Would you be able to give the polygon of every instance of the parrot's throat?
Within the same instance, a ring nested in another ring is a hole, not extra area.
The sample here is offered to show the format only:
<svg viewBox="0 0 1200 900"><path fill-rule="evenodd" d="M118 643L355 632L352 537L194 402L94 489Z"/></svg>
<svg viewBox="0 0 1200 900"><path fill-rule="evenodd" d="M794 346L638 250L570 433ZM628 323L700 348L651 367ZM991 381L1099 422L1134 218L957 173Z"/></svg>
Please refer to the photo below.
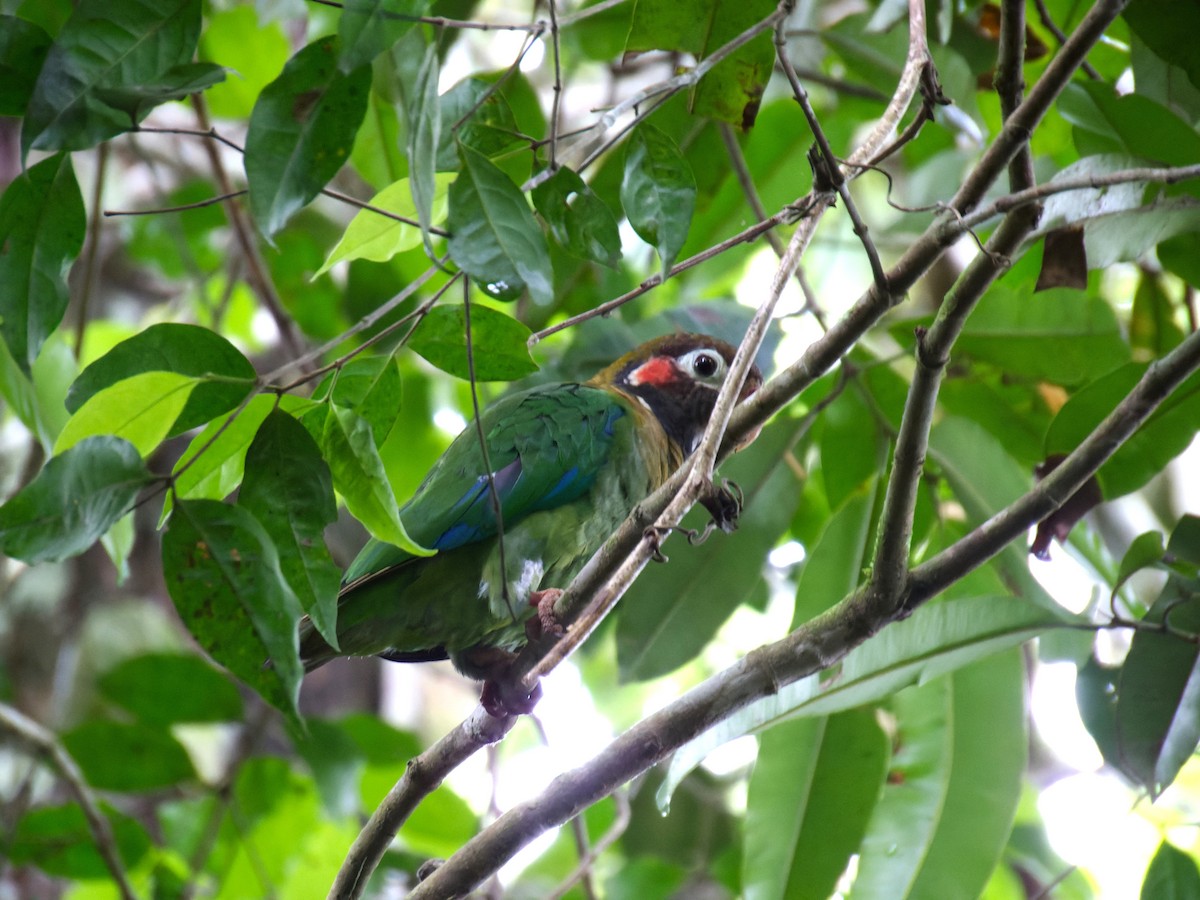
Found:
<svg viewBox="0 0 1200 900"><path fill-rule="evenodd" d="M693 383L677 383L668 387L650 384L631 386L627 389L646 405L659 423L669 439L685 458L694 451L702 436L715 404L717 391L707 386Z"/></svg>

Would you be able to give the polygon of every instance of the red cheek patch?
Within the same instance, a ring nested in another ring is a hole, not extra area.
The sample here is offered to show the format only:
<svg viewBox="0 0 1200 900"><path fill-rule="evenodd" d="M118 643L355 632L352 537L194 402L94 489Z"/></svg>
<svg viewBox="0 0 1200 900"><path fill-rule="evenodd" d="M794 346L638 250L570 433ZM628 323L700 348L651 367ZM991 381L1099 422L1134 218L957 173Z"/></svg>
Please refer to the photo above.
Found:
<svg viewBox="0 0 1200 900"><path fill-rule="evenodd" d="M643 384L660 385L670 383L678 380L678 370L673 360L666 357L654 357L634 370L628 377L629 384L635 386Z"/></svg>

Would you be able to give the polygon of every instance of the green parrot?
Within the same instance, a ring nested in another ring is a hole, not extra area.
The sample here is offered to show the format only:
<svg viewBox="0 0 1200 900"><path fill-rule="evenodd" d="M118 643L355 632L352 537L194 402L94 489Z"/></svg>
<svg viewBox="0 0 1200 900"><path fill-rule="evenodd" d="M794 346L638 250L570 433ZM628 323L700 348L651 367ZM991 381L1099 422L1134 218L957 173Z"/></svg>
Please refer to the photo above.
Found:
<svg viewBox="0 0 1200 900"><path fill-rule="evenodd" d="M300 655L308 672L337 656L378 656L401 663L450 659L462 674L485 682L482 704L495 716L528 711L539 695L503 699L497 680L535 627L550 616L554 600L639 501L662 484L698 444L735 351L728 343L705 335L678 333L646 342L585 382L547 384L499 399L481 414L491 478L474 427L468 427L450 445L400 512L406 531L417 543L438 552L422 558L373 538L345 571L337 613L338 650L332 648L306 618L300 625ZM761 372L752 367L739 397L744 400L762 384ZM501 527L497 527L492 490L499 500Z"/></svg>

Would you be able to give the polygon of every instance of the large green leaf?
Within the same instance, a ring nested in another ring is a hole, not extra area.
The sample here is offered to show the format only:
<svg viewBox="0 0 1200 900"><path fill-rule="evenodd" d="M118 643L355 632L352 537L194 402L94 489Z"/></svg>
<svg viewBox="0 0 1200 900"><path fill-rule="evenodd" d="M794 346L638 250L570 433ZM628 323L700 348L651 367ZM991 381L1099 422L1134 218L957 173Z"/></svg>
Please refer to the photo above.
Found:
<svg viewBox="0 0 1200 900"><path fill-rule="evenodd" d="M743 854L743 889L746 900L827 900L860 843L883 784L889 753L888 739L876 718L876 710L868 708L784 723L763 734L749 787Z"/></svg>
<svg viewBox="0 0 1200 900"><path fill-rule="evenodd" d="M251 513L241 508L210 500L179 500L162 541L163 570L168 590L184 624L206 652L284 713L294 713L302 671L298 654L296 624L302 612L279 566L279 558L269 536Z"/></svg>
<svg viewBox="0 0 1200 900"><path fill-rule="evenodd" d="M22 129L22 153L27 154L30 149L83 149L135 127L155 103L182 96L181 90L202 89L222 77L218 67L205 65L199 81L200 68L178 69L191 63L200 30L201 0L81 0L55 39L36 82Z"/></svg>
<svg viewBox="0 0 1200 900"><path fill-rule="evenodd" d="M898 721L897 750L887 781L864 840L851 897L874 898L979 897L1005 846L1018 802L1027 751L1024 668L1021 652L1015 648L899 694L892 704Z"/></svg>
<svg viewBox="0 0 1200 900"><path fill-rule="evenodd" d="M470 311L474 374L477 381L512 381L538 371L530 356L527 342L530 332L521 322L499 311L475 304ZM462 306L434 308L422 321L409 342L409 347L435 366L459 378L467 379L470 375L465 342L466 313Z"/></svg>
<svg viewBox="0 0 1200 900"><path fill-rule="evenodd" d="M954 351L991 362L1005 371L1024 378L1044 380L1066 385L1087 383L1129 361L1129 351L1114 313L1101 297L1066 288L1046 290L1035 294L998 287L991 289L967 322Z"/></svg>
<svg viewBox="0 0 1200 900"><path fill-rule="evenodd" d="M420 227L386 216L372 209L363 209L356 214L314 278L329 270L333 265L344 260L365 259L384 262L401 253L421 245L423 236ZM413 221L417 215L409 179L402 178L380 191L369 201L371 206ZM448 209L447 194L453 175L439 173L436 177L430 219L436 224L444 219Z"/></svg>
<svg viewBox="0 0 1200 900"><path fill-rule="evenodd" d="M330 466L334 485L350 512L378 539L402 548L417 555L431 555L433 551L422 548L409 537L399 517L399 510L391 487L387 480L369 423L355 412L329 404L319 440L323 456Z"/></svg>
<svg viewBox="0 0 1200 900"><path fill-rule="evenodd" d="M109 877L111 871L96 845L93 829L81 807L73 803L67 805L41 807L27 811L19 820L5 846L5 856L8 862L16 866L34 865L49 875L63 878L102 879ZM102 816L107 820L113 836L117 854L127 868L131 868L143 858L152 845L151 838L136 820L102 803L100 809Z"/></svg>
<svg viewBox="0 0 1200 900"><path fill-rule="evenodd" d="M930 431L929 456L940 468L967 514L967 521L972 524L982 523L1033 487L1033 474L1019 466L1002 445L992 438L983 427L967 419L945 418ZM1030 572L1027 549L1018 542L1009 544L996 558L996 564L1006 586L1017 595L1049 610L1058 610L1058 605Z"/></svg>
<svg viewBox="0 0 1200 900"><path fill-rule="evenodd" d="M347 74L373 61L375 57L391 48L413 26L416 18L424 14L429 5L429 0L345 0L338 23L338 30L341 41L339 68Z"/></svg>
<svg viewBox="0 0 1200 900"><path fill-rule="evenodd" d="M199 382L198 378L172 372L150 371L125 378L100 390L81 405L66 423L55 444L54 452L60 454L88 436L109 434L124 438L136 447L142 457L147 457L171 432L173 424L185 408L192 391Z"/></svg>
<svg viewBox="0 0 1200 900"><path fill-rule="evenodd" d="M342 571L333 561L323 538L324 529L336 520L336 505L329 468L321 457L319 448L304 426L285 412L277 410L269 415L259 429L245 456L245 474L238 497L238 504L252 513L270 537L278 553L280 569L303 609L329 644L337 648L336 623L337 599Z"/></svg>
<svg viewBox="0 0 1200 900"><path fill-rule="evenodd" d="M165 729L141 723L126 724L108 721L88 721L61 736L63 745L79 764L87 783L97 789L117 791L144 791L164 788L195 779L196 773L185 748Z"/></svg>
<svg viewBox="0 0 1200 900"><path fill-rule="evenodd" d="M439 172L456 172L460 165L457 147L461 143L492 159L527 144L527 139L522 138L513 109L494 78L476 76L463 79L438 98L440 122L444 125L440 130L436 167Z"/></svg>
<svg viewBox="0 0 1200 900"><path fill-rule="evenodd" d="M450 257L488 294L499 299L515 299L526 285L537 304L550 304L554 299L552 267L544 237L523 194L507 175L483 155L467 146L459 145L463 169L449 190Z"/></svg>
<svg viewBox="0 0 1200 900"><path fill-rule="evenodd" d="M621 259L621 245L617 222L611 210L573 170L562 167L532 190L532 197L535 207L547 224L556 241L572 255L615 268Z"/></svg>
<svg viewBox="0 0 1200 900"><path fill-rule="evenodd" d="M93 435L48 461L41 473L0 508L0 547L6 555L31 563L47 560L59 560L82 553L104 534L130 509L140 490L153 480L135 447L121 438Z"/></svg>
<svg viewBox="0 0 1200 900"><path fill-rule="evenodd" d="M260 425L276 405L275 398L267 395L257 395L231 420L232 413L214 420L194 437L174 467L174 496L183 499L224 499L242 482L245 454ZM172 494L167 496L161 522L165 522L173 506Z"/></svg>
<svg viewBox="0 0 1200 900"><path fill-rule="evenodd" d="M1163 840L1150 863L1141 887L1140 900L1200 900L1200 871L1194 858L1167 841Z"/></svg>
<svg viewBox="0 0 1200 900"><path fill-rule="evenodd" d="M395 428L400 416L400 410L412 400L406 380L401 377L396 356L359 356L337 370L319 384L313 393L313 401L331 400L337 407L354 411L370 425L376 446L381 447ZM312 428L315 423L324 421L324 411L320 405L315 405L311 410L299 416L304 425L319 434L321 427Z"/></svg>
<svg viewBox="0 0 1200 900"><path fill-rule="evenodd" d="M399 66L399 83L406 129L405 147L409 171L409 184L428 255L434 257L430 230L432 226L436 187L437 154L441 132L440 106L437 89L440 69L437 42L424 43L419 31L412 31L393 53L393 57L421 52L419 65L413 65L411 59Z"/></svg>
<svg viewBox="0 0 1200 900"><path fill-rule="evenodd" d="M632 228L644 240L658 251L664 281L686 239L697 197L696 182L688 163L670 138L654 126L643 124L636 129L628 140L620 193L622 206Z"/></svg>
<svg viewBox="0 0 1200 900"><path fill-rule="evenodd" d="M293 214L314 199L348 159L357 130L365 115L372 71L366 64L345 75L338 67L340 44L336 37L325 37L307 46L290 60L279 77L262 91L251 115L245 144L245 166L251 209L262 232L269 238L283 227Z"/></svg>
<svg viewBox="0 0 1200 900"><path fill-rule="evenodd" d="M70 412L75 413L98 392L132 376L148 372L171 372L200 378L168 434L175 435L204 424L235 407L254 387L256 375L253 365L226 339L210 329L188 324L161 323L151 326L119 344L87 367L71 385L64 403Z"/></svg>
<svg viewBox="0 0 1200 900"><path fill-rule="evenodd" d="M14 16L0 16L0 116L19 116L23 114L34 88L37 76L53 41L46 31L34 23Z"/></svg>
<svg viewBox="0 0 1200 900"><path fill-rule="evenodd" d="M1082 153L1124 153L1169 165L1180 166L1192 164L1200 155L1200 134L1174 112L1150 99L1135 93L1119 95L1110 84L1074 82L1066 87L1058 102L1058 110L1076 129L1076 141ZM1193 194L1200 192L1200 188L1193 184L1190 189Z"/></svg>
<svg viewBox="0 0 1200 900"><path fill-rule="evenodd" d="M163 727L177 723L235 721L241 718L243 710L242 700L235 683L199 656L174 653L153 653L132 657L104 673L97 682L98 689L105 698L133 714L139 721L148 725Z"/></svg>
<svg viewBox="0 0 1200 900"><path fill-rule="evenodd" d="M86 226L84 207L69 155L56 153L14 178L0 198L0 283L0 332L13 359L27 376L45 340L61 321L68 302L67 271L82 247Z"/></svg>
<svg viewBox="0 0 1200 900"><path fill-rule="evenodd" d="M686 546L680 538L665 545L670 562L645 569L619 605L616 635L619 675L623 681L646 680L669 672L695 657L737 607L765 588L763 574L766 553L785 531L799 500L801 485L793 469L784 462L785 451L795 435L797 423L785 421L767 428L750 447L727 461L721 472L740 487L746 503L733 534L713 533L703 547ZM685 527L702 529L711 516L700 507L684 520Z"/></svg>
<svg viewBox="0 0 1200 900"><path fill-rule="evenodd" d="M257 14L251 6L240 5L218 10L210 8L206 16L204 29L200 37L197 54L201 60L224 64L232 70L231 77L207 92L205 98L212 115L223 118L243 119L249 115L259 94L279 73L290 56L289 44L278 21L260 22Z"/></svg>
<svg viewBox="0 0 1200 900"><path fill-rule="evenodd" d="M637 53L652 50L685 51L703 60L775 11L777 5L769 0L640 0L635 5L625 53ZM694 91L691 105L696 114L724 120L748 129L753 125L766 84L770 77L774 60L771 29L767 30L733 53L706 74Z"/></svg>
<svg viewBox="0 0 1200 900"><path fill-rule="evenodd" d="M1167 623L1169 630L1138 629L1134 634L1116 686L1115 724L1117 751L1121 769L1133 777L1155 797L1171 783L1200 742L1200 705L1195 698L1200 687L1200 649L1190 636L1200 633L1200 579L1193 571L1187 574L1172 571L1164 588L1143 620L1146 625ZM1184 517L1166 548L1171 556L1186 558L1179 551L1179 543L1197 530L1200 519Z"/></svg>
<svg viewBox="0 0 1200 900"><path fill-rule="evenodd" d="M1200 373L1188 379L1168 397L1100 469L1097 475L1105 498L1110 500L1142 487L1189 446L1200 425ZM1147 367L1142 364L1128 364L1095 381L1072 396L1051 423L1045 438L1046 455L1070 453L1134 387Z"/></svg>

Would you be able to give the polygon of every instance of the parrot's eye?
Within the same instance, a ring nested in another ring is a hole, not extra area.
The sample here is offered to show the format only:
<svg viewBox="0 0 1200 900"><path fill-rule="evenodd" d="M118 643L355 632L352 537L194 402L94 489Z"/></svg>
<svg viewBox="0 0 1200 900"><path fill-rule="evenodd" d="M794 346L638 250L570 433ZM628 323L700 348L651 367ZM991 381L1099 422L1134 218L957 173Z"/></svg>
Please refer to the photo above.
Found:
<svg viewBox="0 0 1200 900"><path fill-rule="evenodd" d="M722 356L709 349L700 349L689 352L678 360L685 370L690 372L700 379L708 380L724 375L726 365Z"/></svg>

